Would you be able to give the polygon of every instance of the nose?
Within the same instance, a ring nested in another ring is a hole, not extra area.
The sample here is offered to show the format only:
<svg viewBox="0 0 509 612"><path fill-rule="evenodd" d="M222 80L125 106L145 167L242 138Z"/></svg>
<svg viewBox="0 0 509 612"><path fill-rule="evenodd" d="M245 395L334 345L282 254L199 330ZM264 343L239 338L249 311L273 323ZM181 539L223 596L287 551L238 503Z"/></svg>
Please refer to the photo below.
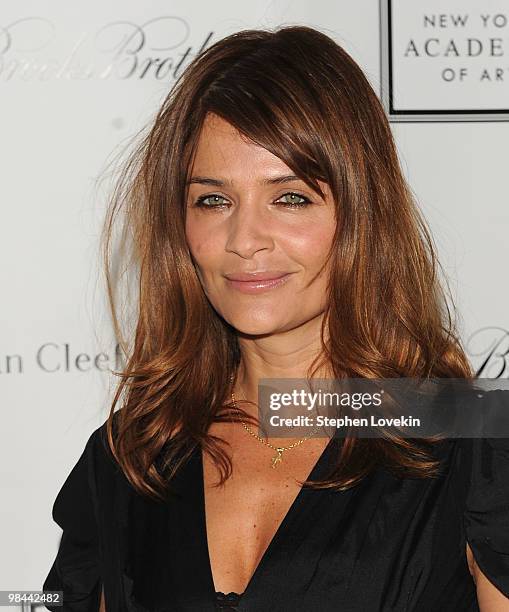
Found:
<svg viewBox="0 0 509 612"><path fill-rule="evenodd" d="M261 250L271 250L274 244L271 229L271 224L260 209L254 202L247 203L240 203L229 217L228 235L225 247L226 251L235 253L241 257L247 259L253 258L254 254Z"/></svg>

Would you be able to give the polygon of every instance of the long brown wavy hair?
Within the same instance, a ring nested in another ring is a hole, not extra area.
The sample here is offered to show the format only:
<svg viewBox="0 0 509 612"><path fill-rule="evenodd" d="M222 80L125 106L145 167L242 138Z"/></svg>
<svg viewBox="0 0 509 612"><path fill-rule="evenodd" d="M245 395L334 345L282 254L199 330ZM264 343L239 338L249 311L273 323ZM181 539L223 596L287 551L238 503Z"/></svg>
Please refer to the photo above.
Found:
<svg viewBox="0 0 509 612"><path fill-rule="evenodd" d="M115 329L126 358L107 421L108 443L124 474L139 493L160 500L177 470L198 445L211 455L223 482L231 473L231 458L221 447L223 440L208 433L209 426L230 407L231 376L235 374L241 358L236 331L221 318L206 299L190 255L184 231L188 172L205 116L213 112L280 159L311 188L322 194L317 179L330 185L338 220L332 248L327 307L321 333L323 353L307 374L311 376L325 363L337 378L431 377L472 378L473 372L455 331L432 239L401 170L390 126L379 100L359 66L339 44L318 30L303 26L289 26L271 30L244 30L227 36L200 53L178 79L122 169L111 198L103 233L107 287ZM414 439L362 439L346 437L333 471L325 481L304 481L304 486L341 490L352 486L381 464L413 477L433 477L438 463ZM136 297L126 304L134 310L132 332L123 339L116 285L128 273L135 278ZM169 470L166 474L159 468L161 456ZM118 222L121 227L116 247L114 237Z"/></svg>

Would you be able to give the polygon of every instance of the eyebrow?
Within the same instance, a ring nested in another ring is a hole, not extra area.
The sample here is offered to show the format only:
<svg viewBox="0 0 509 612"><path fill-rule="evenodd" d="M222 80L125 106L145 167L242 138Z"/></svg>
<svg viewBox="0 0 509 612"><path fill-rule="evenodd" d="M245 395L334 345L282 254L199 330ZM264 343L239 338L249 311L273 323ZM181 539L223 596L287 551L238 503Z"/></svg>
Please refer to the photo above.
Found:
<svg viewBox="0 0 509 612"><path fill-rule="evenodd" d="M228 181L222 181L222 180L209 177L201 176L192 176L187 182L187 184L198 184L211 185L219 187L232 184ZM266 185L281 184L302 179L294 174L289 174L287 175L282 175L271 178L264 179L261 183Z"/></svg>

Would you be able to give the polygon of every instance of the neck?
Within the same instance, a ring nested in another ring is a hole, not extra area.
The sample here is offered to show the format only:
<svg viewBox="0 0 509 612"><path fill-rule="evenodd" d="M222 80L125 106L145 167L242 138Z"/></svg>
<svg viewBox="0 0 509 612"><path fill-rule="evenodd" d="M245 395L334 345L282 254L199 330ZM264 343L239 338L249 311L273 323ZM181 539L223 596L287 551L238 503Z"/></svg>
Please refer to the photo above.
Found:
<svg viewBox="0 0 509 612"><path fill-rule="evenodd" d="M322 321L321 315L294 329L264 336L250 336L243 334L239 334L239 343L241 351L241 361L235 387L236 398L256 401L259 380L263 378L307 378L310 367L323 351L320 340L320 332ZM326 365L320 367L312 378L325 378L330 376L330 368ZM252 405L245 405L244 409L250 414L255 415L257 411Z"/></svg>

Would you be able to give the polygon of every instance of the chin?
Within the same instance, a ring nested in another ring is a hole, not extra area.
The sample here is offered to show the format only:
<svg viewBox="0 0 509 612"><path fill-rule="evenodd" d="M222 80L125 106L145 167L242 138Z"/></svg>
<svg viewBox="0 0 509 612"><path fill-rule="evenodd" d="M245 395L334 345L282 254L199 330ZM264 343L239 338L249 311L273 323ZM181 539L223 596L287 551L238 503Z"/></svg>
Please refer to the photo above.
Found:
<svg viewBox="0 0 509 612"><path fill-rule="evenodd" d="M276 322L273 318L233 317L232 316L224 319L241 334L257 336L264 335L270 335L282 331L283 326L280 322Z"/></svg>

